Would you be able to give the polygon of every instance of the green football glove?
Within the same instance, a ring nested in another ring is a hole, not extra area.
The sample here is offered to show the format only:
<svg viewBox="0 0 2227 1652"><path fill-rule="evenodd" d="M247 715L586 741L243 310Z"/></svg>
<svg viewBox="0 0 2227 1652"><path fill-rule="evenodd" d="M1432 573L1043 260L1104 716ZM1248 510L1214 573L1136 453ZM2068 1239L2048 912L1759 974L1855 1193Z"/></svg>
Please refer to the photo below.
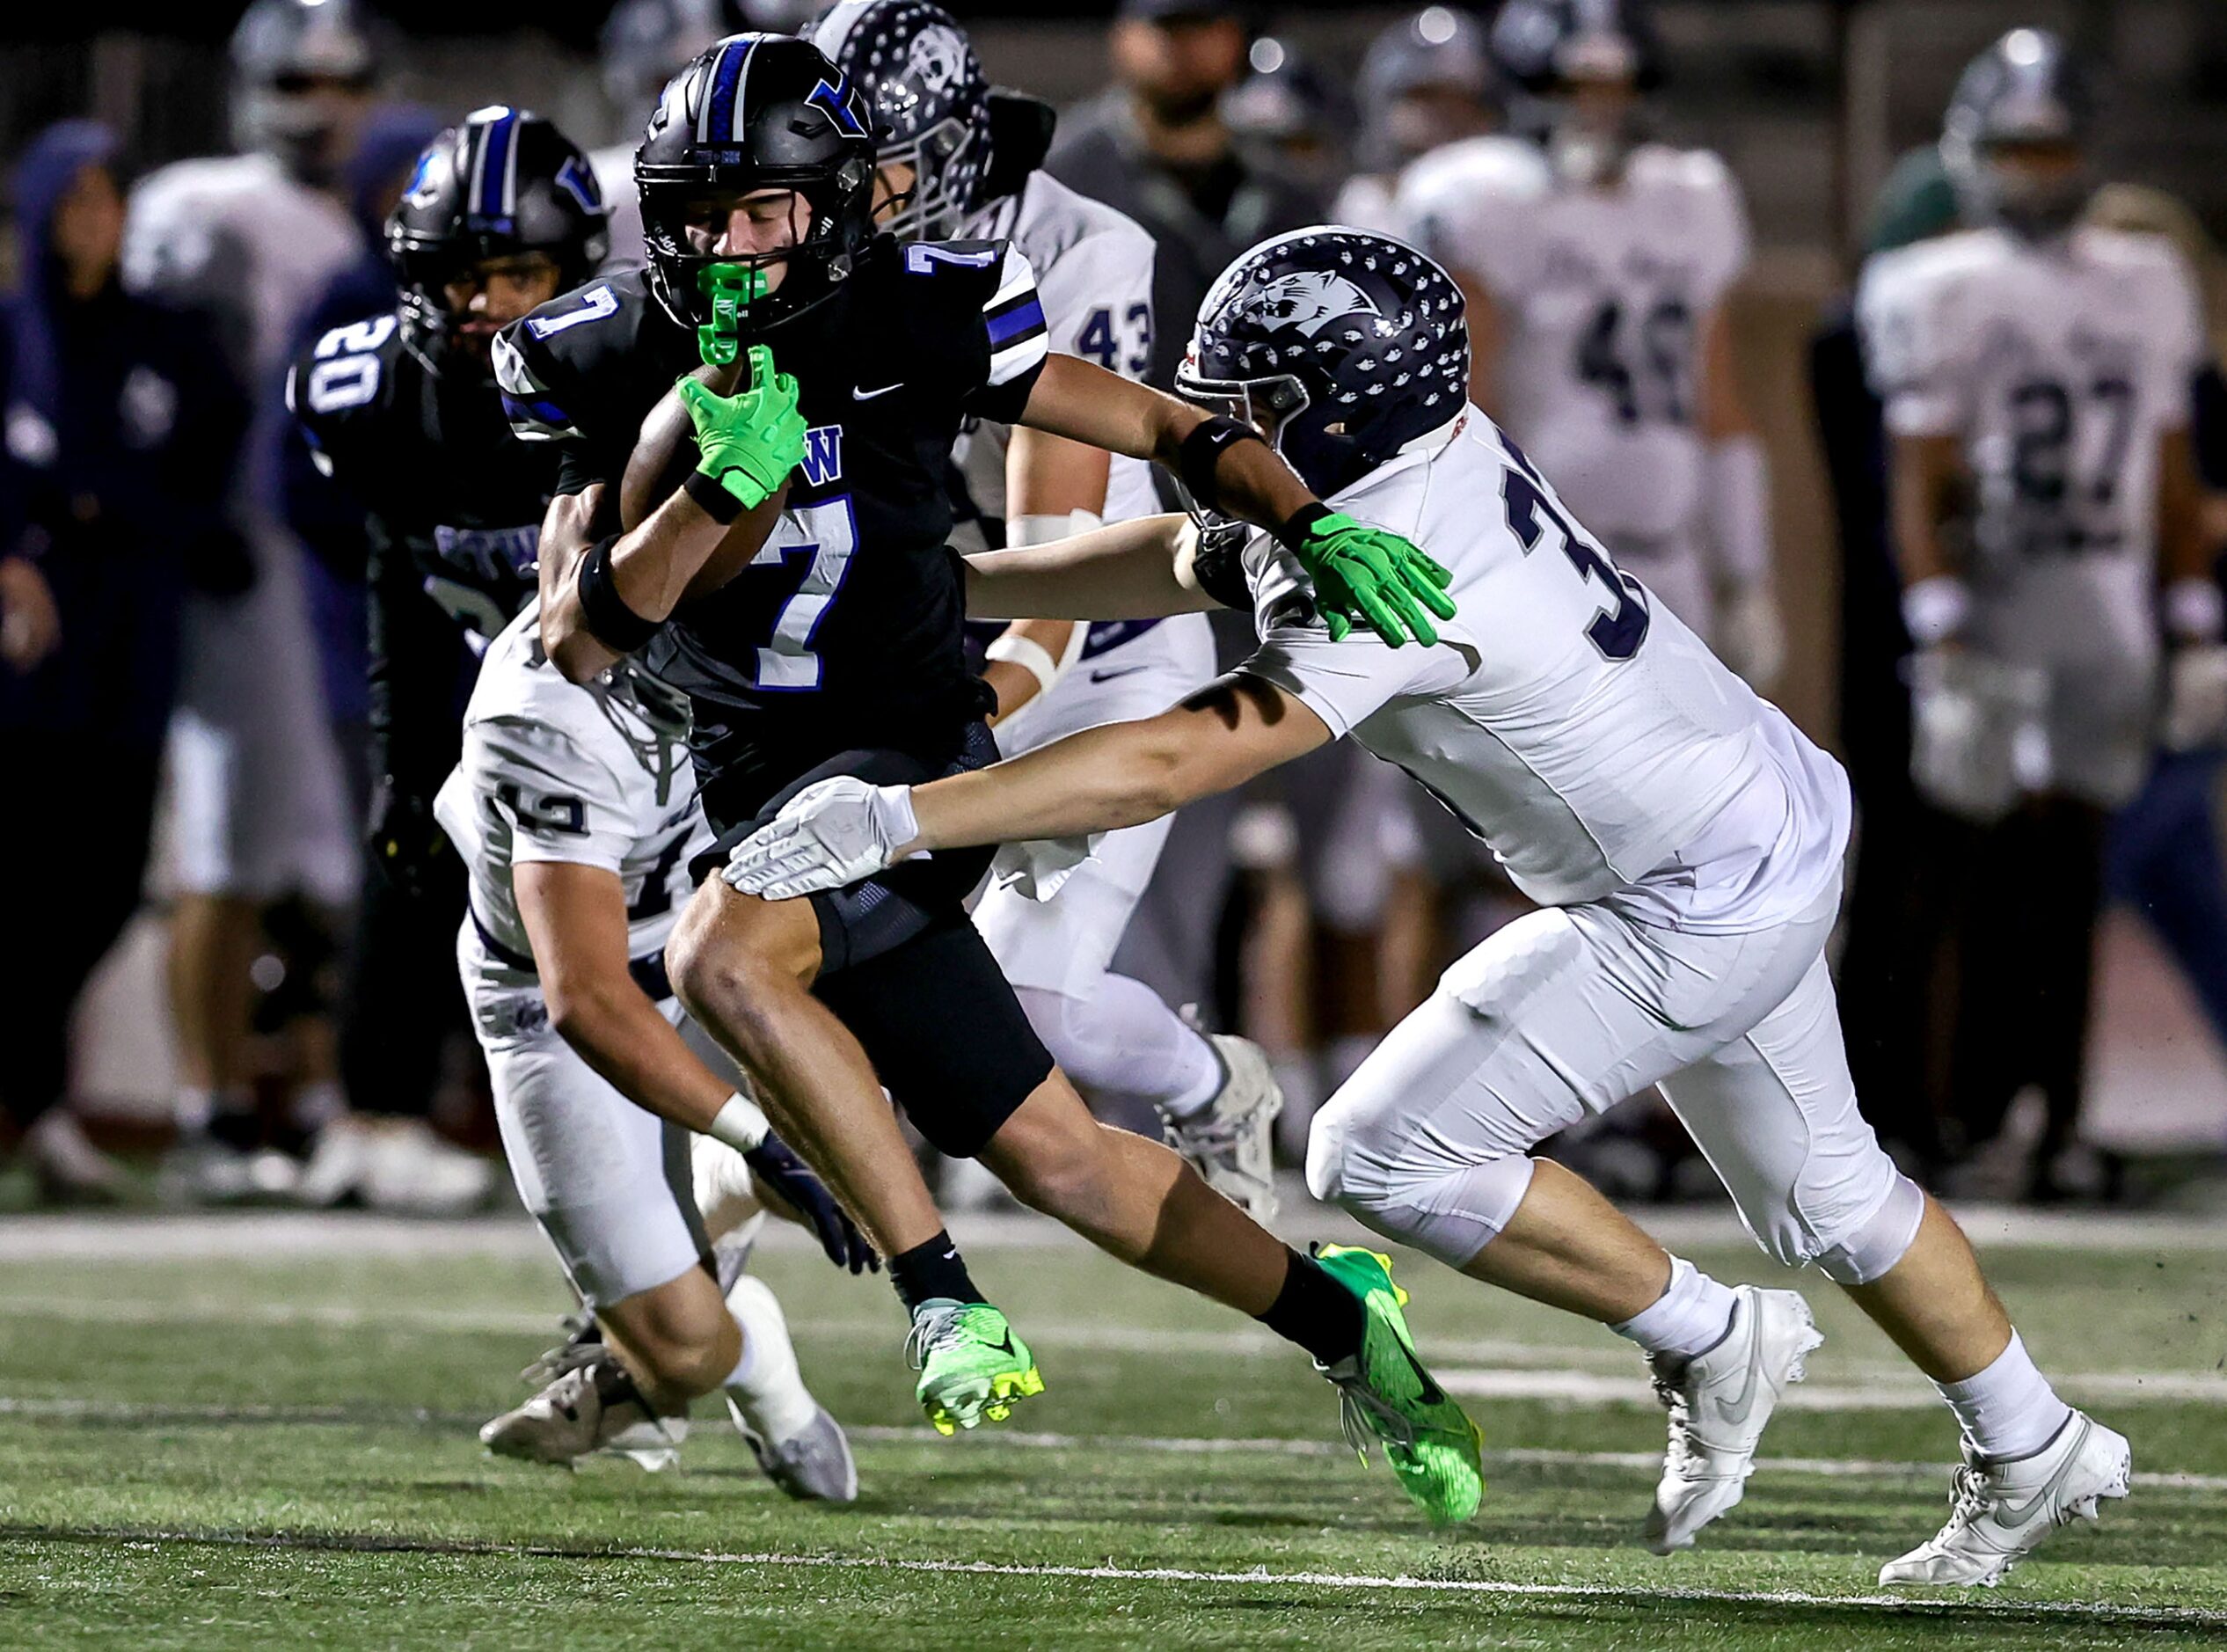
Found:
<svg viewBox="0 0 2227 1652"><path fill-rule="evenodd" d="M765 296L769 283L765 272L755 267L725 261L710 264L697 273L697 286L712 304L713 320L697 328L699 357L707 365L718 367L731 365L741 355L741 328L749 305Z"/></svg>
<svg viewBox="0 0 2227 1652"><path fill-rule="evenodd" d="M793 376L776 373L770 350L762 344L749 347L750 389L732 397L721 397L691 376L680 378L676 389L692 421L700 454L698 469L740 501L744 509L753 509L775 493L804 457L807 422L798 409L799 389Z"/></svg>
<svg viewBox="0 0 2227 1652"><path fill-rule="evenodd" d="M1451 582L1451 574L1403 536L1363 524L1340 512L1317 515L1303 530L1291 548L1312 577L1319 610L1333 640L1344 640L1356 623L1366 623L1391 647L1399 647L1412 638L1428 646L1439 640L1424 610L1444 620L1454 618L1457 609L1444 589Z"/></svg>

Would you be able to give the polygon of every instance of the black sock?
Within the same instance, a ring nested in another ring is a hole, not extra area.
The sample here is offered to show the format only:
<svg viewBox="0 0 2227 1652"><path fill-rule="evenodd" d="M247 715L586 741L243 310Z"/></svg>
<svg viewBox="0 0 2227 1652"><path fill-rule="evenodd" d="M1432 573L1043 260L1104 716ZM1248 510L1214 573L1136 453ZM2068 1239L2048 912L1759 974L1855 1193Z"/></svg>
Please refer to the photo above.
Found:
<svg viewBox="0 0 2227 1652"><path fill-rule="evenodd" d="M1287 1275L1276 1299L1257 1319L1277 1334L1303 1348L1325 1367L1359 1353L1365 1327L1365 1315L1361 1301L1312 1260L1288 1249Z"/></svg>
<svg viewBox="0 0 2227 1652"><path fill-rule="evenodd" d="M931 1239L888 1259L887 1267L890 1278L908 1312L916 1309L922 1302L933 1298L949 1298L967 1305L986 1301L973 1283L963 1259L946 1231L939 1231Z"/></svg>

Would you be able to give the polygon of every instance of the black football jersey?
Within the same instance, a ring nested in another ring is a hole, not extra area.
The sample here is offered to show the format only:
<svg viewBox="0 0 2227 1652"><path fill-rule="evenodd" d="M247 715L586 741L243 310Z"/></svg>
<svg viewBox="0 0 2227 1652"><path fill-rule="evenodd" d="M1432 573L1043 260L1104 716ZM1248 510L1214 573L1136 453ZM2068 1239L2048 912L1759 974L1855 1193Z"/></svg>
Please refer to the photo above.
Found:
<svg viewBox="0 0 2227 1652"><path fill-rule="evenodd" d="M421 790L437 786L456 757L457 626L479 647L500 632L534 592L539 525L557 478L552 454L513 439L498 391L468 369L436 376L403 344L398 317L391 312L329 331L289 370L286 395L318 469L342 484L368 513L370 538L372 716L387 771Z"/></svg>
<svg viewBox="0 0 2227 1652"><path fill-rule="evenodd" d="M684 603L640 660L690 698L707 812L721 828L746 817L783 784L840 751L875 746L922 749L952 744L989 701L962 651L963 571L945 541L953 523L945 470L961 420L972 413L1009 423L1022 412L1046 353L1043 316L1027 259L1007 242L905 244L881 237L836 296L768 336L777 369L795 376L809 433L780 523L749 566L718 590ZM499 377L517 433L559 449L564 492L605 482L611 504L646 415L697 358L693 333L674 323L632 271L590 282L507 330L496 345Z"/></svg>

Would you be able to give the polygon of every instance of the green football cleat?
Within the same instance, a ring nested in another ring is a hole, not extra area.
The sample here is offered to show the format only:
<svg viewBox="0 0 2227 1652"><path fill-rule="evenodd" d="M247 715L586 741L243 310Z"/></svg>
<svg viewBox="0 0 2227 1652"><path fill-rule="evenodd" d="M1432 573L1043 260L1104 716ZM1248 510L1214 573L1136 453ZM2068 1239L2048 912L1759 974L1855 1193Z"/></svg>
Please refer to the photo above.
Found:
<svg viewBox="0 0 2227 1652"><path fill-rule="evenodd" d="M1331 1367L1318 1366L1340 1391L1346 1437L1366 1461L1368 1437L1374 1436L1409 1496L1436 1524L1452 1524L1471 1518L1481 1505L1484 1486L1480 1459L1481 1430L1431 1377L1416 1354L1401 1310L1410 1298L1391 1278L1390 1258L1364 1248L1320 1244L1313 1253L1321 1266L1362 1300L1366 1318L1361 1352Z"/></svg>
<svg viewBox="0 0 2227 1652"><path fill-rule="evenodd" d="M1042 1393L1046 1386L1029 1349L1014 1333L1003 1312L986 1304L962 1304L949 1298L934 1298L916 1308L906 1355L920 1376L916 1393L931 1424L944 1436L975 1428L982 1419L1004 1422L1016 1400Z"/></svg>

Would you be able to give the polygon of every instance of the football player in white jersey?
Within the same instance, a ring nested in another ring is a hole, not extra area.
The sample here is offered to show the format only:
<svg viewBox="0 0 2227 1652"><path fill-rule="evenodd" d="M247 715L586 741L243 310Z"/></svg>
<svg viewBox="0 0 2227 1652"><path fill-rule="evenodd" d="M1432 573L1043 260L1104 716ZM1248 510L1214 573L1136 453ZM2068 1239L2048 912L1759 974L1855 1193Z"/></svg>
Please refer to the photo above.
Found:
<svg viewBox="0 0 2227 1652"><path fill-rule="evenodd" d="M709 844L686 745L686 703L628 664L577 687L548 664L537 640L538 608L532 603L489 645L466 713L463 759L440 791L434 811L468 869L470 912L458 934L458 964L489 1070L504 1146L521 1198L543 1228L602 1337L561 1349L544 1362L547 1386L480 1432L500 1454L563 1464L599 1448L623 1451L653 1466L669 1460L690 1400L720 1391L767 1474L792 1496L848 1503L856 1497L857 1476L843 1432L804 1387L778 1302L756 1277L716 1280L698 1181L719 1183L718 1219L731 1229L757 1217L746 1177L691 1171L693 1131L737 1150L756 1180L811 1220L833 1259L856 1271L871 1261L867 1246L814 1177L769 1132L763 1114L686 1043L661 949L692 888L688 861Z"/></svg>
<svg viewBox="0 0 2227 1652"><path fill-rule="evenodd" d="M976 558L968 604L978 613L1164 612L1223 599L1252 607L1264 643L1239 670L1155 719L1089 731L973 774L908 789L836 778L807 789L732 856L728 881L776 899L843 883L924 850L1113 829L1156 815L1349 734L1422 782L1486 841L1538 908L1463 957L1317 1116L1309 1151L1309 1186L1369 1224L1476 1277L1601 1321L1643 1349L1670 1413L1670 1444L1645 1531L1651 1547L1674 1551L1739 1501L1764 1423L1820 1339L1799 1293L1722 1285L1658 1246L1585 1183L1530 1148L1659 1080L1766 1250L1838 1281L1938 1385L1965 1431L1954 1516L1937 1537L1885 1568L1882 1582L1991 1583L2057 1525L2128 1489L2128 1442L2058 1400L2020 1343L1953 1221L1887 1159L1856 1107L1822 951L1836 910L1851 801L1840 768L1736 677L1581 528L1522 451L1463 398L1469 358L1459 293L1446 272L1401 242L1327 226L1267 242L1228 269L1204 304L1179 387L1265 436L1333 506L1412 535L1449 569L1457 612L1433 646L1395 649L1326 630L1303 574L1265 537L1207 545L1181 518L1147 519L1067 543Z"/></svg>
<svg viewBox="0 0 2227 1652"><path fill-rule="evenodd" d="M281 1154L245 1154L208 1132L217 1116L245 1117L251 965L261 904L293 894L330 909L353 903L361 866L340 762L323 709L317 653L297 564L301 550L278 519L268 460L280 449L275 435L259 425L242 466L236 509L253 554L252 583L237 595L195 595L186 606L179 692L167 741L178 895L172 916L169 982L179 1044L179 1147L166 1166L165 1183L191 1197L284 1191L295 1168ZM370 98L374 56L352 0L255 0L232 35L234 155L180 161L149 175L132 194L124 249L124 280L132 289L209 311L240 383L256 393L264 419L283 414L272 396L308 309L360 250L361 234L332 186Z"/></svg>
<svg viewBox="0 0 2227 1652"><path fill-rule="evenodd" d="M1340 189L1332 209L1333 221L1374 230L1397 233L1402 221L1396 194L1402 170L1420 157L1448 144L1493 133L1499 126L1499 80L1484 27L1474 17L1445 4L1433 4L1383 30L1371 42L1359 69L1354 99L1360 113L1355 174Z"/></svg>
<svg viewBox="0 0 2227 1652"><path fill-rule="evenodd" d="M843 0L814 27L814 42L870 95L880 126L878 218L898 239L1010 239L1034 268L1050 347L1135 378L1146 371L1151 339L1152 238L1132 219L1069 188L1037 167L1051 129L1048 117L1029 129L1030 100L1000 96L997 105L967 37L945 10L924 0ZM1171 823L1163 818L1114 834L1047 900L1030 899L1011 879L994 881L975 909L974 919L1051 1054L1092 1105L1149 1102L1164 1120L1167 1138L1216 1188L1266 1221L1274 1211L1270 1130L1282 1100L1261 1051L1246 1039L1194 1031L1143 983L1109 969L1114 952L1156 866ZM1001 752L1011 757L1078 729L1160 712L1214 675L1214 644L1202 615L1103 624L1031 619L989 634L985 675L998 696L993 724ZM971 420L953 449L960 551L1036 544L1158 511L1149 464L1038 432Z"/></svg>
<svg viewBox="0 0 2227 1652"><path fill-rule="evenodd" d="M1494 20L1492 40L1504 77L1527 95L1541 143L1492 135L1450 145L1412 165L1398 189L1401 230L1442 259L1464 283L1477 350L1471 394L1533 454L1613 555L1753 685L1768 692L1783 663L1784 640L1772 590L1768 479L1763 453L1737 388L1725 299L1749 258L1749 229L1737 185L1719 155L1638 141L1639 98L1660 81L1659 51L1644 0L1509 0Z"/></svg>
<svg viewBox="0 0 2227 1652"><path fill-rule="evenodd" d="M1971 946L1964 971L1956 1103L1971 1136L1984 1141L2026 1082L2044 1091L2048 1121L2034 1166L2043 1185L2077 1117L2105 822L2142 786L2158 735L2181 748L2215 739L2227 713L2227 665L2188 434L2193 378L2207 351L2193 279L2169 242L2077 223L2093 182L2084 158L2093 103L2077 64L2054 34L2022 28L2003 37L1968 67L1949 107L1941 150L1971 230L1874 259L1862 282L1858 315L1890 438L1890 500L1906 621L1917 647L1913 771L1929 800L1964 822L1976 857Z"/></svg>

